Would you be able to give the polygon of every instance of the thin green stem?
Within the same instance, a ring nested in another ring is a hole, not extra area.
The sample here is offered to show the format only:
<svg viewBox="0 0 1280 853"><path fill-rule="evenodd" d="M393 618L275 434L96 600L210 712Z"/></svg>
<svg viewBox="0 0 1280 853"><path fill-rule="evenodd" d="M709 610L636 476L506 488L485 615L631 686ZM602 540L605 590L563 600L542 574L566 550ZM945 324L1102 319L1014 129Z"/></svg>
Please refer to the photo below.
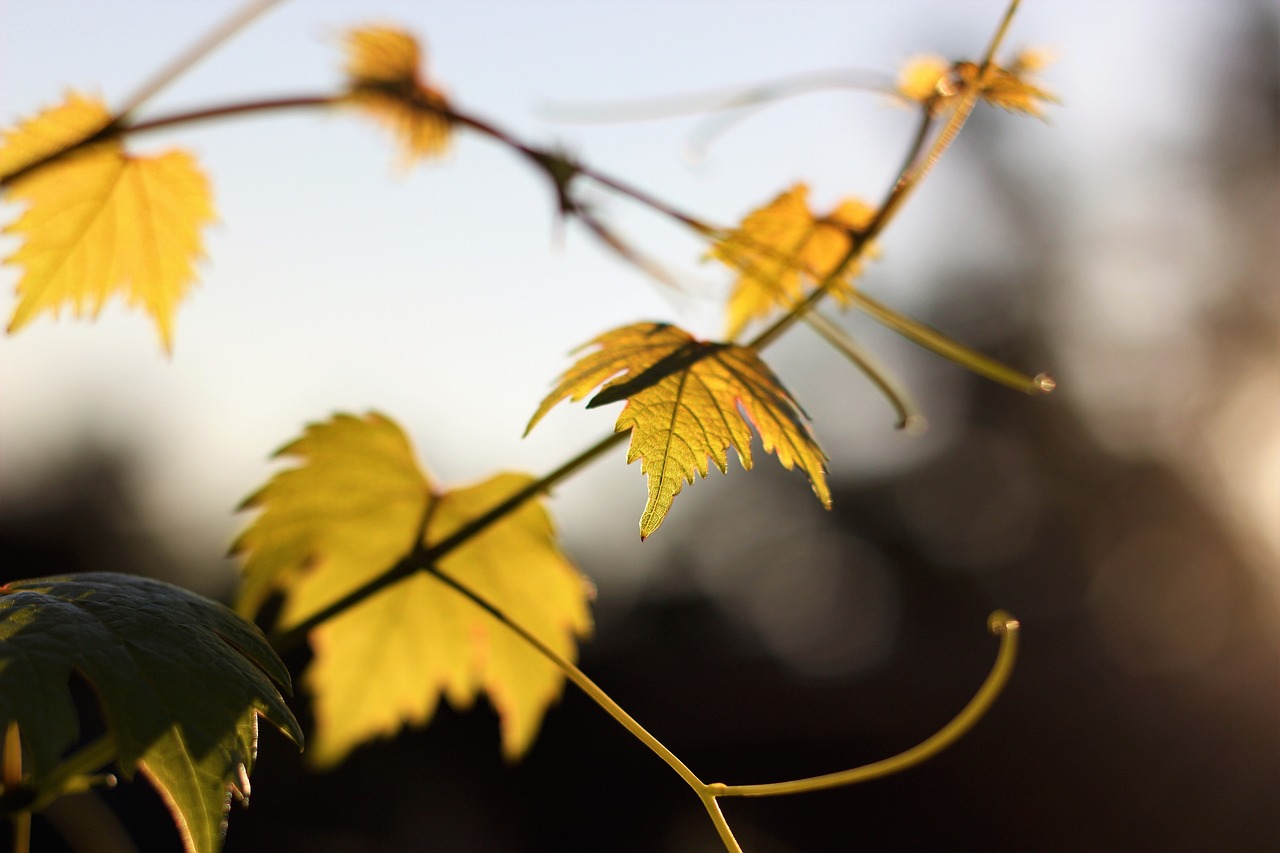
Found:
<svg viewBox="0 0 1280 853"><path fill-rule="evenodd" d="M713 786L705 786L697 792L718 834L728 853L743 853L742 849L723 814Z"/></svg>
<svg viewBox="0 0 1280 853"><path fill-rule="evenodd" d="M932 120L927 111L904 166L885 199L866 228L855 235L844 257L805 299L754 338L747 346L759 350L769 345L823 298L849 265L859 260L869 243L886 228L915 188L922 182L958 134L978 101L993 57L1006 34L1020 0L1012 0L988 46L976 81L968 87L941 130L925 152L924 148Z"/></svg>
<svg viewBox="0 0 1280 853"><path fill-rule="evenodd" d="M841 259L806 297L772 324L758 334L745 346L758 351L767 347L793 326L825 296L851 265L859 261L874 236L884 229L893 208L892 201L903 191L904 181L928 137L927 131L932 119L924 110L924 117L900 172L886 198L863 231L851 234L850 246Z"/></svg>
<svg viewBox="0 0 1280 853"><path fill-rule="evenodd" d="M910 392L867 350L861 346L842 329L818 310L814 308L804 316L804 321L832 346L844 355L876 386L890 403L898 417L897 428L916 433L923 432L928 426Z"/></svg>
<svg viewBox="0 0 1280 853"><path fill-rule="evenodd" d="M981 63L981 67L984 72L993 64L996 51L1003 42L1014 18L1017 10L1022 0L1011 0L996 30L988 44Z"/></svg>
<svg viewBox="0 0 1280 853"><path fill-rule="evenodd" d="M1034 376L1019 371L962 344L942 333L881 303L860 291L852 295L852 300L857 307L900 335L977 374L1010 388L1029 394L1041 394L1051 392L1056 386L1054 379L1043 372Z"/></svg>
<svg viewBox="0 0 1280 853"><path fill-rule="evenodd" d="M516 634L556 667L583 692L674 770L698 794L728 853L743 853L717 802L719 797L760 797L796 794L850 785L898 773L932 758L972 729L991 707L1007 683L1016 662L1020 626L1017 620L1002 610L989 616L988 629L1001 640L993 668L973 698L948 724L923 742L893 757L845 771L786 782L745 785L708 784L703 782L676 755L629 714L580 669L464 583L443 572L438 565L430 564L422 569L479 607Z"/></svg>
<svg viewBox="0 0 1280 853"><path fill-rule="evenodd" d="M427 553L433 562L444 556L491 524L518 508L531 498L547 491L556 484L626 439L629 433L622 432L611 434L512 496L486 513L467 523L449 536L427 549Z"/></svg>
<svg viewBox="0 0 1280 853"><path fill-rule="evenodd" d="M54 800L66 794L84 790L95 784L115 784L112 777L94 775L117 757L117 750L114 740L110 735L104 734L91 741L63 760L52 770L43 782L43 791L32 806L34 811L38 811Z"/></svg>
<svg viewBox="0 0 1280 853"><path fill-rule="evenodd" d="M8 724L3 736L3 759L0 763L0 784L6 792L23 785L23 763L20 727L16 719L11 719Z"/></svg>
<svg viewBox="0 0 1280 853"><path fill-rule="evenodd" d="M625 439L627 433L614 433L583 451L551 472L528 485L488 511L465 524L441 541L429 546L421 545L421 537L399 561L386 571L285 630L272 636L271 643L278 652L285 652L299 646L311 630L395 583L433 564L497 521L509 514L537 495L549 491L554 485L597 458Z"/></svg>
<svg viewBox="0 0 1280 853"><path fill-rule="evenodd" d="M850 265L858 261L874 237L883 231L897 207L894 200L905 194L913 167L925 149L933 119L929 112L925 109L904 161L886 197L864 230L852 236L850 246L845 255L806 298L751 340L746 346L761 351L779 337L822 299Z"/></svg>
<svg viewBox="0 0 1280 853"><path fill-rule="evenodd" d="M433 564L423 569L484 610L528 643L563 672L565 676L639 740L652 750L692 787L698 792L707 786L672 752L633 718L602 689L574 664L563 657L518 623L511 619L499 608L461 582L446 574Z"/></svg>
<svg viewBox="0 0 1280 853"><path fill-rule="evenodd" d="M845 771L786 782L746 785L713 785L717 796L763 797L803 793L859 783L897 773L925 761L948 747L971 729L991 707L1009 679L1016 660L1020 627L1018 621L1004 611L997 611L988 618L989 628L1001 641L993 668L976 694L959 714L935 734L914 747L887 759Z"/></svg>
<svg viewBox="0 0 1280 853"><path fill-rule="evenodd" d="M30 844L32 812L28 810L23 810L16 813L9 818L12 827L13 853L30 853Z"/></svg>

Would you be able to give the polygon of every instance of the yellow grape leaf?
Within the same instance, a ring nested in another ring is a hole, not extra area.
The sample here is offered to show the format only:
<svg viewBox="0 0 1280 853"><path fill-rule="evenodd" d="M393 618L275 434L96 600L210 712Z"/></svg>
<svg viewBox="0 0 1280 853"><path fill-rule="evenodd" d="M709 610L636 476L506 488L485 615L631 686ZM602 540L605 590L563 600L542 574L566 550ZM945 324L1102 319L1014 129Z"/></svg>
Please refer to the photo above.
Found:
<svg viewBox="0 0 1280 853"><path fill-rule="evenodd" d="M739 227L731 231L710 250L709 257L720 261L739 272L729 298L726 336L732 340L751 321L765 317L777 308L790 308L805 295L806 287L820 284L844 258L851 246L851 233L865 229L874 215L874 209L855 199L846 199L827 215L817 216L810 211L807 200L809 188L801 182L749 214ZM842 302L847 302L852 292L852 280L861 272L858 264L850 263L831 286L831 292Z"/></svg>
<svg viewBox="0 0 1280 853"><path fill-rule="evenodd" d="M1056 96L1032 83L1030 76L1052 61L1046 52L1032 49L1020 51L1008 67L995 66L989 73L981 95L984 100L993 105L1009 111L1023 113L1043 119L1042 103L1059 103ZM967 83L977 79L978 67L975 63L959 63L956 67L960 77Z"/></svg>
<svg viewBox="0 0 1280 853"><path fill-rule="evenodd" d="M927 105L932 110L939 110L952 103L978 80L979 65L970 61L950 62L938 56L926 55L911 58L902 68L898 76L897 93L906 100ZM1042 103L1058 103L1056 96L1031 82L1031 76L1051 62L1049 55L1043 50L1026 49L1020 52L1008 66L993 64L980 93L981 98L994 106L1043 118Z"/></svg>
<svg viewBox="0 0 1280 853"><path fill-rule="evenodd" d="M954 65L943 57L936 55L918 55L908 59L899 72L896 87L897 93L905 100L917 103L924 103L937 96L945 96L951 93L950 80Z"/></svg>
<svg viewBox="0 0 1280 853"><path fill-rule="evenodd" d="M420 73L421 51L418 41L402 30L383 26L366 26L348 31L345 37L346 70L349 80L348 101L386 127L397 141L401 150L400 165L406 169L416 161L438 157L447 149L450 136L450 121L442 111L449 107L442 93L426 85Z"/></svg>
<svg viewBox="0 0 1280 853"><path fill-rule="evenodd" d="M118 139L95 143L18 178L4 187L7 198L28 207L4 232L24 238L22 245L4 262L25 268L16 288L19 299L7 331L16 332L42 311L56 315L69 304L75 316L96 315L107 300L118 293L132 306L140 306L153 317L166 351L172 348L173 314L195 278L195 263L203 254L200 231L214 219L209 183L189 153L177 149L151 158L128 155ZM106 125L111 118L101 102L71 94L63 104L44 112L7 133L0 154L0 172L9 173L83 139Z"/></svg>
<svg viewBox="0 0 1280 853"><path fill-rule="evenodd" d="M365 418L343 415L313 426L278 454L300 460L300 466L281 472L243 504L262 511L233 547L244 561L244 584L237 606L242 613L254 614L273 590L284 592L281 627L293 626L392 567L418 544L435 544L533 482L529 476L503 473L471 487L439 492L417 465L407 438L394 422L372 413ZM483 691L500 716L503 754L516 759L530 747L545 712L562 688L562 673L507 627L434 576L421 572L397 582L313 630L310 637L315 656L303 680L313 695L316 726L309 757L318 766L333 766L362 742L430 721L442 694L455 707L464 708ZM568 660L576 657L576 639L590 634L590 586L559 549L551 520L539 501L530 500L440 559L439 570L472 589Z"/></svg>
<svg viewBox="0 0 1280 853"><path fill-rule="evenodd" d="M100 101L84 97L73 91L68 93L63 104L45 110L14 128L4 130L0 137L0 177L5 177L95 134L110 123L111 115Z"/></svg>
<svg viewBox="0 0 1280 853"><path fill-rule="evenodd" d="M774 453L785 468L801 467L825 507L832 501L825 477L825 456L802 419L804 412L754 350L733 344L698 341L676 326L647 322L615 329L588 343L599 348L583 357L561 377L560 385L546 397L526 428L526 435L549 410L567 397L577 402L603 383L601 391L588 403L589 408L627 399L614 431L632 430L627 463L640 459L648 484L648 500L639 524L642 540L657 530L684 482L693 483L695 472L706 478L709 458L723 474L727 471L727 448L733 446L744 469L752 468L750 423L759 435L765 452Z"/></svg>

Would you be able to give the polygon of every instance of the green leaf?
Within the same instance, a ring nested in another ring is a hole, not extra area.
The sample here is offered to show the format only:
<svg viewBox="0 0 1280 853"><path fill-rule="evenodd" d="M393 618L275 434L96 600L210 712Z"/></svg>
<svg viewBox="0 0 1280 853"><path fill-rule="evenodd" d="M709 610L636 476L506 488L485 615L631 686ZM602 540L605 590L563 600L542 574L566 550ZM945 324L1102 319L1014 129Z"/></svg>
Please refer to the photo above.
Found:
<svg viewBox="0 0 1280 853"><path fill-rule="evenodd" d="M78 737L78 723L68 684L73 670L84 676L96 689L121 771L127 778L139 769L153 782L169 806L189 853L210 853L220 848L233 789L247 796L247 779L256 755L257 716L264 716L300 745L303 734L279 692L289 689L289 674L257 628L218 603L163 582L113 573L88 573L15 582L0 587L0 730L16 720L21 732L29 786L38 790Z"/></svg>

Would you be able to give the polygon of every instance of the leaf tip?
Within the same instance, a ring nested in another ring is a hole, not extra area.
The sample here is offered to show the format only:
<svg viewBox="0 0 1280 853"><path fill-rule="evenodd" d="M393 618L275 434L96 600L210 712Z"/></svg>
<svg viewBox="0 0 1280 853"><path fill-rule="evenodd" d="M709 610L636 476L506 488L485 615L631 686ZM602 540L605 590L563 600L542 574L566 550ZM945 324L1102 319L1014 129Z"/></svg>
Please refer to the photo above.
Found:
<svg viewBox="0 0 1280 853"><path fill-rule="evenodd" d="M641 541L644 541L658 529L664 520L666 515L666 508L647 507L640 520L639 527Z"/></svg>

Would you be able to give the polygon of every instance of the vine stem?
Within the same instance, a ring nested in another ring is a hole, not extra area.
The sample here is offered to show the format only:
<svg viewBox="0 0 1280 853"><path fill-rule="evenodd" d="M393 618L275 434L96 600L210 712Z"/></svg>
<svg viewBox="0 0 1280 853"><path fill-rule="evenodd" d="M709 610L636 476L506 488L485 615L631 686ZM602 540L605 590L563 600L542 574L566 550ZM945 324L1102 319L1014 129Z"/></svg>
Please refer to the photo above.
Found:
<svg viewBox="0 0 1280 853"><path fill-rule="evenodd" d="M579 668L471 588L431 564L421 569L476 605L515 633L553 664L584 693L674 770L699 795L728 853L743 853L716 800L721 797L764 797L797 794L851 785L894 774L919 764L941 752L973 728L991 707L1007 683L1016 662L1020 623L1005 611L997 611L988 618L988 628L1000 641L995 663L984 681L969 703L945 726L917 745L892 757L848 770L817 776L772 783L740 785L705 783L667 747L639 723Z"/></svg>
<svg viewBox="0 0 1280 853"><path fill-rule="evenodd" d="M995 55L1007 32L1021 0L1011 0L986 50L976 79L969 85L945 124L926 149L932 117L926 108L921 125L905 163L887 196L866 228L852 235L850 247L842 259L807 297L753 339L747 346L759 350L767 346L823 299L849 266L859 260L868 246L889 224L915 188L923 181L961 130L979 99Z"/></svg>
<svg viewBox="0 0 1280 853"><path fill-rule="evenodd" d="M1005 611L997 611L988 618L988 629L1001 640L995 663L989 674L970 702L946 725L924 741L895 756L849 770L787 782L743 785L713 785L717 796L762 797L796 794L855 784L894 774L921 763L944 750L972 728L990 708L1006 684L1013 670L1017 655L1020 623Z"/></svg>
<svg viewBox="0 0 1280 853"><path fill-rule="evenodd" d="M1031 376L1008 366L982 353L965 346L925 324L898 312L861 292L854 292L851 297L853 304L885 326L914 342L990 380L1027 394L1039 394L1051 392L1057 386L1053 378L1044 373Z"/></svg>
<svg viewBox="0 0 1280 853"><path fill-rule="evenodd" d="M640 189L580 163L570 161L560 155L528 145L491 123L466 113L444 108L439 111L452 123L467 127L502 144L523 155L551 177L558 190L575 175L582 175L637 202L673 219L700 233L710 233L715 229L693 216L681 211ZM565 174L559 174L554 170L558 167L565 169Z"/></svg>
<svg viewBox="0 0 1280 853"><path fill-rule="evenodd" d="M626 433L614 433L581 452L551 472L531 483L485 513L468 522L434 545L422 545L425 528L420 526L408 552L392 568L272 637L271 642L278 652L286 652L300 645L310 631L342 612L358 604L391 585L421 570L425 570L489 526L517 509L534 496L549 491L554 485L605 453L626 438ZM481 603L477 594L470 592L469 596L488 611L495 612L492 604ZM500 617L504 624L510 620Z"/></svg>
<svg viewBox="0 0 1280 853"><path fill-rule="evenodd" d="M30 844L32 813L28 810L22 810L10 817L12 828L13 849L15 853L30 853Z"/></svg>
<svg viewBox="0 0 1280 853"><path fill-rule="evenodd" d="M323 95L300 95L241 102L185 111L131 124L124 124L122 119L115 119L96 132L66 147L52 152L0 176L0 188L7 187L27 175L97 143L120 137L213 119L299 108L312 108L333 105L341 100L339 96Z"/></svg>
<svg viewBox="0 0 1280 853"><path fill-rule="evenodd" d="M558 668L573 683L639 740L652 750L692 787L696 790L707 787L678 757L640 724L579 668L517 622L511 619L499 608L461 582L446 574L436 564L423 569L484 610L523 639Z"/></svg>
<svg viewBox="0 0 1280 853"><path fill-rule="evenodd" d="M39 811L54 800L68 793L84 790L93 785L102 784L110 787L115 784L115 777L109 774L93 776L118 756L114 739L108 734L104 734L87 743L59 763L46 777L43 794L33 804L33 811Z"/></svg>
<svg viewBox="0 0 1280 853"><path fill-rule="evenodd" d="M16 719L10 721L5 730L3 737L3 756L0 762L0 783L7 794L20 788L24 780L20 729ZM8 816L12 827L12 845L15 853L29 853L32 809L28 806L20 809Z"/></svg>
<svg viewBox="0 0 1280 853"><path fill-rule="evenodd" d="M848 335L836 324L815 308L804 316L804 321L828 343L847 358L877 387L893 408L897 416L896 427L913 435L923 433L927 428L927 422L910 393L887 369L883 367L873 355Z"/></svg>

